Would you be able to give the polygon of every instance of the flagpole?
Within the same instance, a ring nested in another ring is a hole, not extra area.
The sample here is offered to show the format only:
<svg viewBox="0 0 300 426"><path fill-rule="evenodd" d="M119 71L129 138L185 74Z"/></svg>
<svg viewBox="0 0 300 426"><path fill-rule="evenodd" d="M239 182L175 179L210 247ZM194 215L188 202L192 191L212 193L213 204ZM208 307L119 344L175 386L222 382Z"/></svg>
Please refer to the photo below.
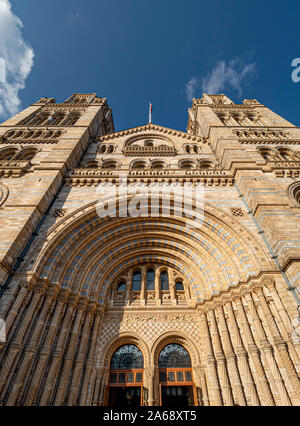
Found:
<svg viewBox="0 0 300 426"><path fill-rule="evenodd" d="M149 123L152 123L152 105L150 101L149 106Z"/></svg>

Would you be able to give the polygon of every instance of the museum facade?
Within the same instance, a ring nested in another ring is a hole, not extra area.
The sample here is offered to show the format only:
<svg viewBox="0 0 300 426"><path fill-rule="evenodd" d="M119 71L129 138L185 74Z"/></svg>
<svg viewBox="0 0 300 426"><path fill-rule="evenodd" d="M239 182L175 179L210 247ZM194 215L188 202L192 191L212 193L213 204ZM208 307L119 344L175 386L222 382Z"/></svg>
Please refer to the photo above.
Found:
<svg viewBox="0 0 300 426"><path fill-rule="evenodd" d="M183 132L150 123L115 133L112 112L106 99L93 94L75 94L60 104L52 98L43 98L0 125L0 313L6 337L0 345L0 406L73 406L140 406L300 406L300 329L299 316L300 266L300 129L255 100L244 100L242 104L235 104L225 95L206 95L194 101L188 112L187 132Z"/></svg>

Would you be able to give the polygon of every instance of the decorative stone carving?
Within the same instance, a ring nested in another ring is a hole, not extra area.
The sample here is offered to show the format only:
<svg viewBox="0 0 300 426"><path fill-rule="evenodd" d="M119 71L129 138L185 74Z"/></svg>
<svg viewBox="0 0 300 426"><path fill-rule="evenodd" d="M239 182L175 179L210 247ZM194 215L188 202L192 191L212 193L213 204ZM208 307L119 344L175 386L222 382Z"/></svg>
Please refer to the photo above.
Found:
<svg viewBox="0 0 300 426"><path fill-rule="evenodd" d="M7 198L9 193L9 191L8 187L4 184L0 183L0 208L3 205Z"/></svg>

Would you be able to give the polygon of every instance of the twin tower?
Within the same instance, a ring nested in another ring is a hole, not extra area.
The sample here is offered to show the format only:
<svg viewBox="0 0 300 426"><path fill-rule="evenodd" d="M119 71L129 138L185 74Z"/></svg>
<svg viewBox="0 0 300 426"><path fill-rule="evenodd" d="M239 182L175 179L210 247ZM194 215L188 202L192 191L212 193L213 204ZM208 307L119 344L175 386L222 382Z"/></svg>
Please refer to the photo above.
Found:
<svg viewBox="0 0 300 426"><path fill-rule="evenodd" d="M166 407L203 405L278 406L295 406L300 404L300 324L299 320L300 252L300 130L256 100L244 100L242 104L236 104L223 94L194 99L188 114L187 132L182 132L150 123L115 133L112 112L105 99L93 94L75 94L61 104L52 98L43 98L0 125L0 314L2 334L0 344L0 406L38 406L47 405L120 406L161 405ZM187 185L202 194L202 220L200 226L193 226L193 220L187 212L179 214L179 194L184 195ZM154 214L136 192L154 186L158 194ZM173 185L180 192L171 194L168 213L163 210L164 194L162 189ZM98 214L100 202L114 207L106 216ZM132 214L123 214L130 204Z"/></svg>

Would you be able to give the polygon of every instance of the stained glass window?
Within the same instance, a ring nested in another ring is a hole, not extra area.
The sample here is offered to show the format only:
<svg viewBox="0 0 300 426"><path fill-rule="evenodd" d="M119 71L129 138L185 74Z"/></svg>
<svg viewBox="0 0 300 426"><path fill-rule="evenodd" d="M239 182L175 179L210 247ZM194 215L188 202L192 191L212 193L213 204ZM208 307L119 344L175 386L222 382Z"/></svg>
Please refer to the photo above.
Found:
<svg viewBox="0 0 300 426"><path fill-rule="evenodd" d="M176 282L175 286L176 290L180 291L183 290L184 290L183 283L179 281L177 282Z"/></svg>
<svg viewBox="0 0 300 426"><path fill-rule="evenodd" d="M141 273L140 271L136 271L133 273L132 284L132 290L135 291L140 291L141 289Z"/></svg>
<svg viewBox="0 0 300 426"><path fill-rule="evenodd" d="M127 377L127 381L130 382L134 382L134 373L128 373Z"/></svg>
<svg viewBox="0 0 300 426"><path fill-rule="evenodd" d="M191 368L191 362L190 357L187 351L181 346L177 344L171 344L164 347L160 353L159 360L159 368Z"/></svg>
<svg viewBox="0 0 300 426"><path fill-rule="evenodd" d="M111 361L111 369L114 370L137 369L143 368L143 356L140 350L136 346L132 345L126 345L119 348L114 354Z"/></svg>
<svg viewBox="0 0 300 426"><path fill-rule="evenodd" d="M169 280L167 271L163 271L162 273L161 271L160 278L161 286L161 290L169 290Z"/></svg>
<svg viewBox="0 0 300 426"><path fill-rule="evenodd" d="M126 291L126 282L122 282L118 284L117 291Z"/></svg>
<svg viewBox="0 0 300 426"><path fill-rule="evenodd" d="M147 272L147 290L154 290L155 288L155 273L154 269L150 268Z"/></svg>

